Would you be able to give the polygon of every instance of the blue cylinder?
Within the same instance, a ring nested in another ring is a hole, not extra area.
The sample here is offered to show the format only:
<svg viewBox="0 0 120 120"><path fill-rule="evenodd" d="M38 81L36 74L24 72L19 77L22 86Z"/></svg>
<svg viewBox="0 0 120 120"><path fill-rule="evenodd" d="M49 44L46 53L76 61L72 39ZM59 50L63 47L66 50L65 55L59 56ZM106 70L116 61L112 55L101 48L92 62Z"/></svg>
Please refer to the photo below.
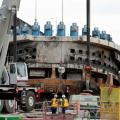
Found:
<svg viewBox="0 0 120 120"><path fill-rule="evenodd" d="M106 34L107 36L107 40L111 42L112 42L112 38L110 34Z"/></svg>
<svg viewBox="0 0 120 120"><path fill-rule="evenodd" d="M44 26L44 32L45 36L52 36L52 26L50 21L47 21L45 25Z"/></svg>
<svg viewBox="0 0 120 120"><path fill-rule="evenodd" d="M65 36L65 27L64 22L60 22L57 27L57 36Z"/></svg>
<svg viewBox="0 0 120 120"><path fill-rule="evenodd" d="M98 28L99 27L95 27L93 31L92 32L92 37L96 37L100 38L100 32Z"/></svg>
<svg viewBox="0 0 120 120"><path fill-rule="evenodd" d="M70 36L78 36L78 28L77 23L72 23L72 26L70 26Z"/></svg>
<svg viewBox="0 0 120 120"><path fill-rule="evenodd" d="M100 35L100 39L102 39L107 40L107 36L106 31L102 31Z"/></svg>
<svg viewBox="0 0 120 120"><path fill-rule="evenodd" d="M28 25L26 24L24 24L21 29L21 34L23 35L27 35L28 33Z"/></svg>
<svg viewBox="0 0 120 120"><path fill-rule="evenodd" d="M112 39L112 37L110 37L110 41L113 42Z"/></svg>
<svg viewBox="0 0 120 120"><path fill-rule="evenodd" d="M34 25L32 27L32 34L35 38L36 37L40 35L40 26L37 21L38 20L35 20Z"/></svg>
<svg viewBox="0 0 120 120"><path fill-rule="evenodd" d="M82 36L85 35L87 35L87 25L84 25L83 29L82 27Z"/></svg>

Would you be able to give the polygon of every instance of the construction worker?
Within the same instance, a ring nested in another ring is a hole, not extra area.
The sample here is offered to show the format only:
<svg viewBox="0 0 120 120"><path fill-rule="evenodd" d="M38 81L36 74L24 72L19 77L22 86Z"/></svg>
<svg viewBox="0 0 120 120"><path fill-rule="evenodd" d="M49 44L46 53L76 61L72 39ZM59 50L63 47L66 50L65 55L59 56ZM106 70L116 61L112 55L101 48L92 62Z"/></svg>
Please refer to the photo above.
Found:
<svg viewBox="0 0 120 120"><path fill-rule="evenodd" d="M66 88L66 97L69 101L70 93L69 95L70 89L68 85Z"/></svg>
<svg viewBox="0 0 120 120"><path fill-rule="evenodd" d="M51 101L52 102L51 105L52 114L56 114L57 108L57 94L55 94Z"/></svg>
<svg viewBox="0 0 120 120"><path fill-rule="evenodd" d="M65 95L62 95L62 99L60 101L60 105L62 108L62 113L65 114L66 109L69 105L67 98L66 99Z"/></svg>

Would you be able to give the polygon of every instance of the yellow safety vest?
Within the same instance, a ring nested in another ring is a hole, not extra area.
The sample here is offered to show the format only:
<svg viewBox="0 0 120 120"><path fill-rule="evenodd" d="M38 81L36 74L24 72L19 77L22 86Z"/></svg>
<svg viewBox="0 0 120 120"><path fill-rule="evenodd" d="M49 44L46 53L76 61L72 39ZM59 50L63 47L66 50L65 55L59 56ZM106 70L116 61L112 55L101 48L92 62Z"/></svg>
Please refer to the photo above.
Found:
<svg viewBox="0 0 120 120"><path fill-rule="evenodd" d="M65 97L65 99L60 99L60 106L63 107L68 107L69 105L68 101Z"/></svg>
<svg viewBox="0 0 120 120"><path fill-rule="evenodd" d="M60 102L59 105L61 108L63 105L63 100L61 99L58 101Z"/></svg>
<svg viewBox="0 0 120 120"><path fill-rule="evenodd" d="M53 107L57 107L57 102L56 98L53 98L52 101L52 105L51 106Z"/></svg>
<svg viewBox="0 0 120 120"><path fill-rule="evenodd" d="M69 105L68 100L66 99L64 99L64 107L68 107Z"/></svg>

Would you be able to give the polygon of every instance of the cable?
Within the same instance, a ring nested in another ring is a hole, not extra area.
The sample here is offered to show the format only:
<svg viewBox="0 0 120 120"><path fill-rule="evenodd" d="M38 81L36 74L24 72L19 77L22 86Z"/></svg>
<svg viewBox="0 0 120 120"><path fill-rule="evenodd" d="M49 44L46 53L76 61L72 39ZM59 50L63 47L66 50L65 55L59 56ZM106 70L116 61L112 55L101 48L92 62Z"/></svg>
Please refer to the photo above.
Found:
<svg viewBox="0 0 120 120"><path fill-rule="evenodd" d="M62 1L62 23L63 21L63 11L64 7L63 0Z"/></svg>
<svg viewBox="0 0 120 120"><path fill-rule="evenodd" d="M35 0L35 20L37 20L37 0Z"/></svg>
<svg viewBox="0 0 120 120"><path fill-rule="evenodd" d="M60 62L61 66L63 62L62 59L62 43L63 41L61 39L61 60Z"/></svg>

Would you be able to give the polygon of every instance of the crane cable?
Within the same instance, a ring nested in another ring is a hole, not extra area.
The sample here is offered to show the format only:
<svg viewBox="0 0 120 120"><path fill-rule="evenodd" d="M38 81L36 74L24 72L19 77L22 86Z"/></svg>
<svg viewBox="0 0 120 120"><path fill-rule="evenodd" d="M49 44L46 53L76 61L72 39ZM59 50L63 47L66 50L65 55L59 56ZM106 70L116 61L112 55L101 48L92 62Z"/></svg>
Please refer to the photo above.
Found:
<svg viewBox="0 0 120 120"><path fill-rule="evenodd" d="M62 66L63 61L62 60L62 38L61 41L61 59L60 63Z"/></svg>
<svg viewBox="0 0 120 120"><path fill-rule="evenodd" d="M62 12L62 17L61 15L62 19L62 23L64 19L63 16L64 8L64 4L63 0L62 1L62 6L61 4L62 10L61 8ZM63 38L62 36L61 43L61 66L63 64L62 57L62 46Z"/></svg>
<svg viewBox="0 0 120 120"><path fill-rule="evenodd" d="M62 9L61 8L62 11L62 23L63 21L63 17L64 5L63 0L62 1L62 7L61 5Z"/></svg>
<svg viewBox="0 0 120 120"><path fill-rule="evenodd" d="M35 0L35 20L37 20L37 0Z"/></svg>

